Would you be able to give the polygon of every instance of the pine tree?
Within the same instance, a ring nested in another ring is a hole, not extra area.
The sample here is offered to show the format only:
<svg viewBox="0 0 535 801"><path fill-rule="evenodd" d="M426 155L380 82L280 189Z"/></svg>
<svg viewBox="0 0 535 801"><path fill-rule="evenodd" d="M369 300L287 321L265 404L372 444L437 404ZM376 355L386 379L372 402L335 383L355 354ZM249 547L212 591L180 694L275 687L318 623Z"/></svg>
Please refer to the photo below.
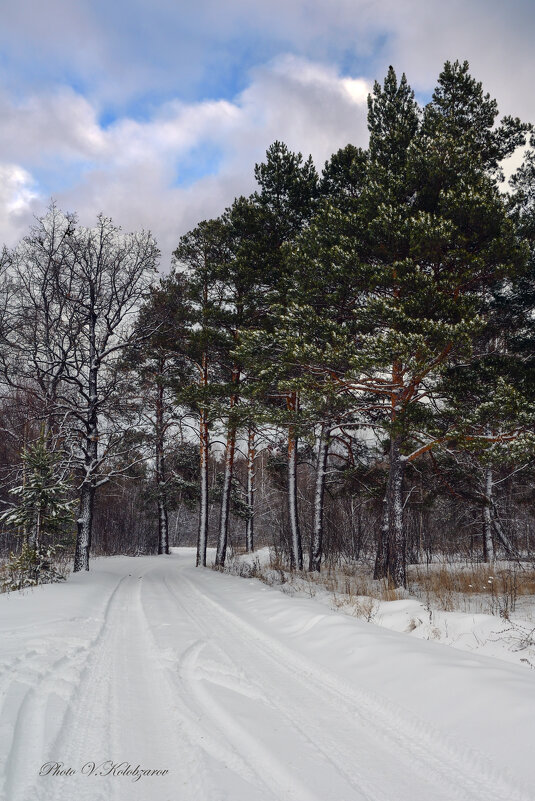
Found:
<svg viewBox="0 0 535 801"><path fill-rule="evenodd" d="M211 393L211 382L219 379L219 368L217 354L224 350L224 337L220 331L218 315L221 309L221 301L217 276L219 265L225 261L227 252L225 227L220 219L201 222L197 227L182 237L174 254L176 266L185 273L187 288L185 299L191 310L189 337L185 354L197 373L197 381L182 396L182 400L188 404L199 420L199 452L200 464L199 477L200 502L196 565L206 567L206 559L208 535L208 464L210 448L210 430L214 416Z"/></svg>
<svg viewBox="0 0 535 801"><path fill-rule="evenodd" d="M158 554L169 554L168 507L168 488L170 480L167 470L167 456L170 434L177 424L182 410L176 400L184 386L191 383L193 368L188 357L192 312L187 301L187 282L183 276L174 274L159 280L159 284L152 288L150 295L140 311L136 325L138 336L137 343L124 354L124 367L132 376L129 390L133 396L132 405L138 412L154 459L154 476L158 514Z"/></svg>
<svg viewBox="0 0 535 801"><path fill-rule="evenodd" d="M269 216L268 224L271 238L270 256L274 291L272 305L278 308L277 316L270 315L272 325L280 311L286 307L288 291L293 281L292 268L288 269L287 248L312 217L317 205L319 194L319 179L311 158L304 161L301 154L292 154L282 142L276 142L267 150L265 162L255 166L255 175L261 190L254 195L258 204L266 210ZM297 505L297 475L300 420L300 401L298 389L292 381L291 370L284 375L285 368L270 389L285 405L284 417L287 430L287 442L288 510L291 564L293 568L300 570L303 565L302 547ZM270 355L264 350L264 358L268 358L268 364L260 364L260 368L267 367L270 373L269 363ZM264 380L263 389L269 391Z"/></svg>
<svg viewBox="0 0 535 801"><path fill-rule="evenodd" d="M369 104L370 145L367 159L354 153L359 187L330 198L292 252L302 293L291 313L303 326L287 352L310 374L330 377L353 398L354 412L373 429L382 442L388 477L385 493L382 531L378 546L375 576L387 578L395 587L406 583L403 517L403 482L407 465L454 434L433 414L437 404L443 403L446 386L441 377L446 368L460 358L470 359L474 339L481 331L481 292L505 275L520 271L526 258L497 187L497 159L510 151L517 141L523 127L508 121L494 130L495 106L468 75L466 65L446 65L432 101L422 114L404 77L398 82L391 67L382 87L376 82ZM288 314L281 312L277 330L287 329Z"/></svg>
<svg viewBox="0 0 535 801"><path fill-rule="evenodd" d="M221 304L218 317L219 330L224 335L218 353L219 362L224 383L217 388L220 405L220 416L226 423L223 484L221 490L221 502L216 561L217 567L223 567L225 563L228 537L236 442L240 430L247 430L248 457L248 507L246 540L248 549L253 548L254 486L254 422L251 404L243 403L242 396L248 394L248 375L239 357L240 342L246 331L260 324L265 317L268 299L273 290L269 257L270 249L267 224L269 216L264 207L251 198L239 197L225 212L221 219L225 230L226 242L225 256L217 268L214 278L218 285Z"/></svg>
<svg viewBox="0 0 535 801"><path fill-rule="evenodd" d="M381 163L374 177L382 192L374 202L376 187L372 185L370 231L377 244L371 243L371 260L378 271L377 293L367 308L373 330L361 368L376 378L360 382L385 402L384 432L389 436L389 478L385 502L385 518L376 567L376 577L386 576L397 586L406 583L401 493L405 466L448 437L448 431L436 426L427 399L438 402L444 386L439 377L446 366L462 356L469 359L474 338L481 328L479 294L499 278L522 269L524 256L495 183L498 160L516 146L520 128L508 123L493 131L497 105L482 93L481 85L468 76L468 64L445 64L432 100L424 111L422 124L405 150L404 190L398 174L392 177L388 165ZM403 199L402 203L385 206L385 195ZM383 370L391 364L389 385L385 384ZM371 128L370 152L377 133ZM392 160L399 170L401 155Z"/></svg>

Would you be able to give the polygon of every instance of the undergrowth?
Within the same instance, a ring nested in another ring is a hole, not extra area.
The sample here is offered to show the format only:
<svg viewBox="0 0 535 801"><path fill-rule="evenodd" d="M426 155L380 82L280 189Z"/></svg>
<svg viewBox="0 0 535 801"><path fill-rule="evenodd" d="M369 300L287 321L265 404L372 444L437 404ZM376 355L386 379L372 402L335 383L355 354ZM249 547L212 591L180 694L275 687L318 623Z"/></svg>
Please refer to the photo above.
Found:
<svg viewBox="0 0 535 801"><path fill-rule="evenodd" d="M8 558L0 566L0 592L9 592L36 586L40 584L54 583L65 580L70 570L71 555L67 553L65 549L60 546L41 546L37 549L30 547L27 543L23 543L19 552L11 552Z"/></svg>
<svg viewBox="0 0 535 801"><path fill-rule="evenodd" d="M358 564L327 565L321 572L291 571L279 552L272 549L268 563L263 563L256 557L247 561L235 555L228 561L225 572L247 578L256 578L270 586L279 585L284 592L291 595L300 593L313 598L320 589L330 593L332 606L370 622L376 617L381 602L413 597L421 601L428 610L477 612L495 615L509 621L510 615L516 611L519 599L535 598L535 568L517 563L491 564L451 564L411 565L408 570L408 589L391 589L386 580L372 580L367 566Z"/></svg>

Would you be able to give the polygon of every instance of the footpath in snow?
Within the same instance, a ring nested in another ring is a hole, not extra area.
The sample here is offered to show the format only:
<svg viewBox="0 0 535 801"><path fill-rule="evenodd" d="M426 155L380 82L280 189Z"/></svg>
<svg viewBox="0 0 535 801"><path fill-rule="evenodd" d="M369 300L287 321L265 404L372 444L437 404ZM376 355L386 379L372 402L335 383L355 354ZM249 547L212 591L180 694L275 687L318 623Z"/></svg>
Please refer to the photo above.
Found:
<svg viewBox="0 0 535 801"><path fill-rule="evenodd" d="M66 585L48 585L29 592L0 596L0 797L6 801L335 801L532 801L535 797L535 672L494 658L461 652L437 643L414 639L331 611L313 599L290 598L262 583L195 568L193 551L182 549L169 557L113 558L93 560L91 573L72 576Z"/></svg>

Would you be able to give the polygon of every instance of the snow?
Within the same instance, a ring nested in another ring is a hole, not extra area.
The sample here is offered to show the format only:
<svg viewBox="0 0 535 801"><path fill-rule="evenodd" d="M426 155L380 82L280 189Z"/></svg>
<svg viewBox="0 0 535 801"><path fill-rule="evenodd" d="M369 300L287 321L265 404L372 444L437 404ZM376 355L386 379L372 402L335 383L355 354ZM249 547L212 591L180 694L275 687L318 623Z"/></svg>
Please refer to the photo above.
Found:
<svg viewBox="0 0 535 801"><path fill-rule="evenodd" d="M481 612L480 608L489 608L489 598L482 595L464 596L455 599L466 611L443 611L430 601L425 603L414 597L408 597L397 600L385 601L366 595L348 595L344 590L344 574L338 576L336 594L329 590L320 581L314 582L310 576L285 573L285 583L280 583L280 574L271 568L272 554L270 547L264 547L253 553L234 556L229 569L239 575L243 575L244 566L252 569L256 563L263 577L286 594L295 597L314 597L315 601L341 613L360 618L376 625L420 639L431 640L459 649L497 658L535 670L535 604L533 596L521 596L516 599L516 612L508 612L507 618ZM504 562L499 566L507 567L508 563Z"/></svg>
<svg viewBox="0 0 535 801"><path fill-rule="evenodd" d="M493 657L535 669L535 623L516 615L512 615L510 620L487 614L479 613L453 612L430 609L414 598L388 602L377 602L374 611L375 615L373 622L395 631L407 633L416 638L436 641L465 651Z"/></svg>
<svg viewBox="0 0 535 801"><path fill-rule="evenodd" d="M495 801L529 801L535 785L535 671L490 656L468 653L338 614L314 598L291 597L259 582L194 567L194 550L181 549L169 556L95 559L90 572L74 574L66 584L42 586L28 592L0 596L1 655L0 660L0 785L4 801L274 801L452 801L456 799ZM38 775L46 762L58 762L69 775ZM160 771L160 775L140 775L140 771Z"/></svg>

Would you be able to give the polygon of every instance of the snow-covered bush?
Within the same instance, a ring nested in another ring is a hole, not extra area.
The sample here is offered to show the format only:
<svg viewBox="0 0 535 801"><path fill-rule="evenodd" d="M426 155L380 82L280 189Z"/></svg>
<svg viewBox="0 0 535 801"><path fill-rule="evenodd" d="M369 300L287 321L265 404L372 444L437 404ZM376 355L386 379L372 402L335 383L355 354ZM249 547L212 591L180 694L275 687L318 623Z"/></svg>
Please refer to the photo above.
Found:
<svg viewBox="0 0 535 801"><path fill-rule="evenodd" d="M8 560L2 567L0 574L0 590L4 592L22 589L40 584L57 582L65 579L65 573L57 566L57 559L62 546L56 546L50 545L46 547L40 545L36 548L31 547L28 543L24 542L19 553L11 552Z"/></svg>
<svg viewBox="0 0 535 801"><path fill-rule="evenodd" d="M22 483L12 489L11 494L15 500L12 507L0 515L0 520L14 528L22 540L21 552L11 552L9 559L2 569L1 584L3 590L14 590L29 586L61 580L65 577L56 564L60 555L72 539L74 522L73 502L69 497L71 488L61 464L61 457L49 447L43 433L38 441L25 448L22 454Z"/></svg>

